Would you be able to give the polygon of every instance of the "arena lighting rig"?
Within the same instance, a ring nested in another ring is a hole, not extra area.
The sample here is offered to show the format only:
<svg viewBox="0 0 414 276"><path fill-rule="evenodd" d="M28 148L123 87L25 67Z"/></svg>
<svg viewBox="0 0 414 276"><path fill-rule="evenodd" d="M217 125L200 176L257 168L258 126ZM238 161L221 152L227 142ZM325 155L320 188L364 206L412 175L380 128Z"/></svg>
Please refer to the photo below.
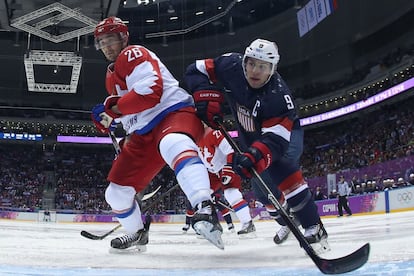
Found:
<svg viewBox="0 0 414 276"><path fill-rule="evenodd" d="M76 93L82 64L82 57L73 52L54 51L34 50L30 50L24 57L24 63L25 67L28 90L36 92L68 93ZM72 70L70 82L69 84L62 84L40 83L36 82L35 77L34 69L34 65L45 65L68 66L72 66Z"/></svg>
<svg viewBox="0 0 414 276"><path fill-rule="evenodd" d="M29 91L40 92L65 93L76 93L78 83L82 64L82 57L73 52L55 51L33 50L28 49L24 57L24 62L25 66L27 83ZM58 2L49 5L12 20L11 26L29 33L29 43L31 34L35 35L55 43L59 43L73 38L77 38L79 43L80 36L93 32L95 27L98 22L80 12L79 9L72 9ZM71 78L69 84L41 83L36 82L35 75L34 65L71 66L72 70ZM60 34L56 34L46 31L47 27L57 25L68 19L77 23L71 25L67 32Z"/></svg>
<svg viewBox="0 0 414 276"><path fill-rule="evenodd" d="M72 9L58 2L54 3L19 17L12 20L10 25L16 28L48 40L55 43L58 43L90 33L92 33L98 22L95 20L83 14L77 9ZM56 25L62 22L70 19L75 21L78 23L74 29L57 35L43 29L49 26Z"/></svg>

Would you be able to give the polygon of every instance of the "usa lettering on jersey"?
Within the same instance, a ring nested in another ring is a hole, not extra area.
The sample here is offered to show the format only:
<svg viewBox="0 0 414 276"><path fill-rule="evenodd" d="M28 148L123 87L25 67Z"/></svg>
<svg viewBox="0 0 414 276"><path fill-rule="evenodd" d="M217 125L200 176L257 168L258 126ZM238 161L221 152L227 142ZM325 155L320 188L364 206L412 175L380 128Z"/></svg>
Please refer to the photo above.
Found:
<svg viewBox="0 0 414 276"><path fill-rule="evenodd" d="M250 111L250 110L243 106L239 105L237 107L237 114L238 120L241 126L248 132L255 132L255 125L253 117Z"/></svg>

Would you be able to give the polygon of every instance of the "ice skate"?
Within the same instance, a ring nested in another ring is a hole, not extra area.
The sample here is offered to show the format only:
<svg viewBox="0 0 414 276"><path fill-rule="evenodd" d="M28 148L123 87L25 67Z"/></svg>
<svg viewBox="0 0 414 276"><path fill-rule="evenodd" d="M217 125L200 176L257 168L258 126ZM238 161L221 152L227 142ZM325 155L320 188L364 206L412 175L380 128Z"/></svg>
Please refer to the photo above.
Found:
<svg viewBox="0 0 414 276"><path fill-rule="evenodd" d="M211 201L203 201L202 203L198 204L197 209L192 221L194 230L220 249L224 249L224 244L221 237L223 230L218 220L216 212Z"/></svg>
<svg viewBox="0 0 414 276"><path fill-rule="evenodd" d="M257 237L256 233L256 229L253 223L253 221L249 221L248 223L244 223L242 226L241 230L236 233L238 234L240 239L244 239L255 238Z"/></svg>
<svg viewBox="0 0 414 276"><path fill-rule="evenodd" d="M307 240L314 250L318 255L330 251L330 247L327 241L328 235L322 223L318 223L320 224L313 225L305 229L304 237Z"/></svg>
<svg viewBox="0 0 414 276"><path fill-rule="evenodd" d="M182 228L183 234L186 234L188 231L190 227L190 226L191 225L187 224Z"/></svg>
<svg viewBox="0 0 414 276"><path fill-rule="evenodd" d="M281 227L277 232L273 239L273 240L275 243L276 244L281 244L285 241L286 241L291 231L289 227L286 224L285 226L281 226Z"/></svg>
<svg viewBox="0 0 414 276"><path fill-rule="evenodd" d="M119 237L116 238L111 241L111 247L110 252L113 253L139 252L145 252L146 250L146 244L148 244L149 239L148 230L144 229L140 229L135 233L131 234L127 234L123 236Z"/></svg>
<svg viewBox="0 0 414 276"><path fill-rule="evenodd" d="M232 233L235 233L235 228L233 223L230 223L226 226L228 226L228 231Z"/></svg>

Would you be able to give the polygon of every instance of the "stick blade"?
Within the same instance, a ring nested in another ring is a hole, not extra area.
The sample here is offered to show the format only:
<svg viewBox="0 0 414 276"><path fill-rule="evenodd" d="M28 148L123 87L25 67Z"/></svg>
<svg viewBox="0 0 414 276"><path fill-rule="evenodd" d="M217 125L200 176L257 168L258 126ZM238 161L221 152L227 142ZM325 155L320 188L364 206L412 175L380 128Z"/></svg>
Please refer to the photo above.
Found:
<svg viewBox="0 0 414 276"><path fill-rule="evenodd" d="M83 230L79 233L84 237L92 240L100 240L103 239L99 236L93 234L89 232Z"/></svg>
<svg viewBox="0 0 414 276"><path fill-rule="evenodd" d="M353 271L359 268L365 264L368 260L370 249L370 245L368 242L357 250L350 254L336 259L324 259L320 258L315 261L316 264L322 273L327 274L340 274Z"/></svg>
<svg viewBox="0 0 414 276"><path fill-rule="evenodd" d="M141 200L142 201L143 201L147 200L152 197L160 190L161 186L161 185L157 187L154 191L147 194L144 194Z"/></svg>

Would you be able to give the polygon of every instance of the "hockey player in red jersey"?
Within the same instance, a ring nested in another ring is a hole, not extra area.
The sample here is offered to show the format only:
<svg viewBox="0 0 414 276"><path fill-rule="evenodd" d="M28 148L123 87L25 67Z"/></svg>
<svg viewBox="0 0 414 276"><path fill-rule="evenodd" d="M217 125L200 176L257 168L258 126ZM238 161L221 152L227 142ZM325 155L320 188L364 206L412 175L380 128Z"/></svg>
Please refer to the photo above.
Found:
<svg viewBox="0 0 414 276"><path fill-rule="evenodd" d="M252 221L249 210L247 201L243 197L241 191L241 178L239 175L235 174L229 162L232 159L234 152L230 145L224 137L220 130L214 130L210 127L206 127L204 137L199 141L198 145L200 149L200 156L202 159L209 172L212 192L222 189L226 200L230 203L230 205L235 212L241 223L241 229L237 233L242 237L246 237L247 233L250 237L254 237L255 227Z"/></svg>
<svg viewBox="0 0 414 276"><path fill-rule="evenodd" d="M241 223L241 229L236 233L242 238L246 238L255 237L255 227L251 218L247 202L243 197L241 191L241 179L239 175L235 174L231 166L228 162L232 157L234 151L223 135L220 130L214 130L207 126L206 125L204 136L198 143L200 151L200 156L208 170L210 176L211 190L214 195L216 193L222 189L225 198L230 204L230 206L234 211Z"/></svg>
<svg viewBox="0 0 414 276"><path fill-rule="evenodd" d="M317 244L327 249L327 233L322 223L308 186L304 180L298 163L284 157L289 147L292 131L301 129L294 102L290 91L286 84L276 70L280 57L275 43L262 39L256 39L246 49L244 55L235 53L229 53L213 59L198 60L187 68L185 75L185 80L194 98L198 116L206 123L213 128L218 128L215 118L222 115L220 107L224 101L224 92L237 124L239 133L239 140L243 153L235 153L232 160L232 168L244 178L253 178L249 169L254 168L259 174L268 173L272 181L265 183L273 193L277 195L277 188L283 192L289 206L305 230L304 237L312 244ZM219 91L218 83L225 87L225 92Z"/></svg>
<svg viewBox="0 0 414 276"><path fill-rule="evenodd" d="M117 249L144 247L148 242L148 233L141 218L141 210L135 199L135 194L143 190L157 173L167 164L173 169L182 189L196 212L193 219L193 226L196 231L219 248L224 248L221 238L222 229L219 223L211 201L209 177L205 167L198 154L197 141L204 135L203 126L196 114L192 97L183 89L179 87L178 82L154 53L141 45L128 45L129 34L127 26L118 17L109 17L99 23L94 32L96 48L101 50L108 61L112 62L108 67L106 77L106 88L109 94L103 103L95 106L92 111L92 120L99 131L107 134L115 123L121 123L127 135L120 154L115 158L108 176L109 185L106 190L105 197L117 219L129 234L111 240L111 247Z"/></svg>

